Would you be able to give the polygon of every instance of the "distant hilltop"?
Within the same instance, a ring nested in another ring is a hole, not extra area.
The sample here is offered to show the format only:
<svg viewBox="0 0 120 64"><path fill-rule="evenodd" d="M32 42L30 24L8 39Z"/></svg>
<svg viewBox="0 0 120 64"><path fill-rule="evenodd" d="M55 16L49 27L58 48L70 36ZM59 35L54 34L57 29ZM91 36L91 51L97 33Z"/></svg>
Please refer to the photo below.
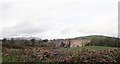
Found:
<svg viewBox="0 0 120 64"><path fill-rule="evenodd" d="M98 38L116 38L118 37L113 37L101 35L91 35L87 36L83 36L70 38L63 38L66 39L90 39L94 37L95 39L95 37ZM31 37L33 36L28 37L27 35L27 37L23 36L19 37L13 37L5 38L9 40L12 38L22 40L29 40L33 39L38 40L42 40L42 38L36 37ZM58 40L56 39L48 39L51 40ZM2 38L0 38L0 39L4 39ZM46 39L47 39L47 38L46 37ZM62 39L62 38L61 37L61 39ZM59 38L59 40L60 40L60 39Z"/></svg>
<svg viewBox="0 0 120 64"><path fill-rule="evenodd" d="M41 40L41 38L35 37L9 37L11 38L6 38L7 40L11 40L13 38L15 40L29 40L33 39L37 40Z"/></svg>
<svg viewBox="0 0 120 64"><path fill-rule="evenodd" d="M6 42L8 42L8 43L12 41L13 42L14 41L16 43L26 43L26 41L29 45L31 42L31 46L32 44L36 44L36 45L40 43L53 43L51 45L55 44L56 47L62 47L60 46L65 47L76 47L89 45L92 46L107 46L116 47L120 47L120 39L115 37L104 36L100 35L91 35L89 36L85 36L72 38L64 39L54 39L50 40L46 39L42 39L35 37L23 37L9 38L5 38L1 41L10 40Z"/></svg>

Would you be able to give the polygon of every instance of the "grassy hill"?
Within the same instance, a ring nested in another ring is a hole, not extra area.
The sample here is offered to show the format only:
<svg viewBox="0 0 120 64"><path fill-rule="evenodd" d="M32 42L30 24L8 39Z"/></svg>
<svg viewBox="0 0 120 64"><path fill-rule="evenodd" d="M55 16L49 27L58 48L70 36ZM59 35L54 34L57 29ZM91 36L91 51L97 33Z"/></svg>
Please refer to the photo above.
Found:
<svg viewBox="0 0 120 64"><path fill-rule="evenodd" d="M90 39L91 40L90 43L86 44L87 45L91 45L94 46L92 45L97 46L105 46L116 47L120 47L120 39L119 38L106 36L100 35L91 35L89 36L77 37L74 39Z"/></svg>
<svg viewBox="0 0 120 64"><path fill-rule="evenodd" d="M113 37L101 35L91 35L87 36L77 37L74 39L86 39L99 38L113 38ZM114 38L115 38L115 37L114 36Z"/></svg>

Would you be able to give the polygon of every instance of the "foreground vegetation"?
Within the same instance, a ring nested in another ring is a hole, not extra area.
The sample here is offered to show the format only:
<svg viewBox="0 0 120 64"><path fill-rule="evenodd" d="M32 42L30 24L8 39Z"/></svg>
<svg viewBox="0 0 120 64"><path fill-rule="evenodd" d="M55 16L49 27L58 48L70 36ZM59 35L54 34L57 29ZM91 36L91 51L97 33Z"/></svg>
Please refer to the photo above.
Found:
<svg viewBox="0 0 120 64"><path fill-rule="evenodd" d="M40 47L42 48L36 47L29 47L22 49L5 48L3 46L3 62L119 62L120 60L120 49L116 48L108 47L104 47L98 50L99 46L86 46L84 47L68 48L54 48ZM108 49L109 48L111 49Z"/></svg>

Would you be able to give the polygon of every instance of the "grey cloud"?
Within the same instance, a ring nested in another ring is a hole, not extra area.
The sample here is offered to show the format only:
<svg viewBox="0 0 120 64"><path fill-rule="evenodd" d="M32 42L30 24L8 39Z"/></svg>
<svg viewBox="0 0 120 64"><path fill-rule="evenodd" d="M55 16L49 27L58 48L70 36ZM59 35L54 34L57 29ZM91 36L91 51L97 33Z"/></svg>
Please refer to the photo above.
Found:
<svg viewBox="0 0 120 64"><path fill-rule="evenodd" d="M15 26L12 26L12 27L4 27L3 31L2 32L3 32L3 34L8 34L8 35L17 35L17 34L20 35L21 34L22 35L22 34L29 34L29 35L35 34L35 33L42 33L43 32L51 29L51 24L49 22L47 23L45 22L45 23L40 24L42 22L36 23L35 21L34 23L28 21L28 22L21 22L16 24ZM49 24L48 23L49 23ZM4 36L4 35L3 36Z"/></svg>
<svg viewBox="0 0 120 64"><path fill-rule="evenodd" d="M53 0L50 1L46 0L29 0L29 3L28 0L19 0L21 1L13 0L4 0L3 2L0 10L4 10L0 16L2 19L0 17L0 35L6 36L29 35L39 35L38 37L42 36L43 38L47 38L47 37L51 38L66 37L72 37L84 35L93 34L105 34L105 35L109 34L113 35L117 34L117 21L115 17L117 17L117 0L116 1L110 0L102 0L98 1L92 0L91 1L87 0L83 1L84 0L73 0L65 1L61 0L57 1Z"/></svg>

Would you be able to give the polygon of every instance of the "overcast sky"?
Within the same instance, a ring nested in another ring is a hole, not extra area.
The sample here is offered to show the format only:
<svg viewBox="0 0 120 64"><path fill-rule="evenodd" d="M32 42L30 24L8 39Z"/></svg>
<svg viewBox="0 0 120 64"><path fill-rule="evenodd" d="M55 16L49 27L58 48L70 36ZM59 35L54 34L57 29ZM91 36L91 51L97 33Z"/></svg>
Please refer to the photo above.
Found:
<svg viewBox="0 0 120 64"><path fill-rule="evenodd" d="M11 37L30 36L44 38L52 39L55 38L68 38L81 36L92 35L102 35L113 36L117 36L118 34L118 8L118 1L120 0L0 0L0 38L7 37Z"/></svg>

